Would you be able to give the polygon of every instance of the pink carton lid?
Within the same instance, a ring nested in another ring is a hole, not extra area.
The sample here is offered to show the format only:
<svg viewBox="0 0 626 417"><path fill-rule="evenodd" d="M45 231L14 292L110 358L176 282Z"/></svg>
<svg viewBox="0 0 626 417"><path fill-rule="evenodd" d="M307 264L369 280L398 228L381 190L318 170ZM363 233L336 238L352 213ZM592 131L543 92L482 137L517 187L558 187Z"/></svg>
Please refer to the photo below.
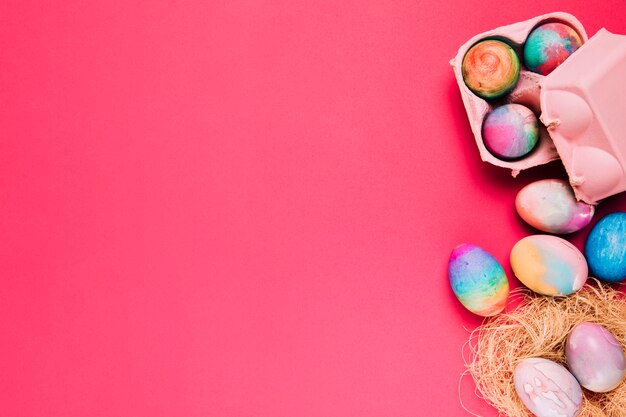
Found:
<svg viewBox="0 0 626 417"><path fill-rule="evenodd" d="M626 36L613 34L602 29L551 73L541 81L540 104L542 112L540 119L546 126L566 170L577 198L593 205L600 200L626 190Z"/></svg>

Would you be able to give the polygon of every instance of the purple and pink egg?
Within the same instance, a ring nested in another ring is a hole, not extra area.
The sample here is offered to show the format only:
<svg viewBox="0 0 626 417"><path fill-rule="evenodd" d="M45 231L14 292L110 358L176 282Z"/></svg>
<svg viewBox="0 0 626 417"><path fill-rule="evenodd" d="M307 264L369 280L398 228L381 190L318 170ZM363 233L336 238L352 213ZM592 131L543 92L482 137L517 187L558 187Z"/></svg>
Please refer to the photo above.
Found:
<svg viewBox="0 0 626 417"><path fill-rule="evenodd" d="M601 325L590 322L582 322L574 327L568 336L566 344L566 358L569 369L583 387L591 391L600 393L611 391L621 384L626 376L626 359L622 345L610 331Z"/></svg>
<svg viewBox="0 0 626 417"><path fill-rule="evenodd" d="M544 179L529 184L519 191L515 201L516 209L521 218L530 225L542 231L550 233L563 234L575 232L587 226L591 221L595 211L595 207L582 201L577 201L573 189L567 181L558 179Z"/></svg>
<svg viewBox="0 0 626 417"><path fill-rule="evenodd" d="M548 75L558 66L563 62L582 45L582 40L579 34L571 27L562 23L555 22L543 24L534 29L529 35L524 46L524 61L525 65L530 71L544 75Z"/></svg>
<svg viewBox="0 0 626 417"><path fill-rule="evenodd" d="M534 149L538 142L539 138L539 125L536 115L528 108L519 104L507 104L502 106L498 107L488 114L483 123L482 131L483 141L487 149L495 156L505 160L512 160L520 158L528 154Z"/></svg>

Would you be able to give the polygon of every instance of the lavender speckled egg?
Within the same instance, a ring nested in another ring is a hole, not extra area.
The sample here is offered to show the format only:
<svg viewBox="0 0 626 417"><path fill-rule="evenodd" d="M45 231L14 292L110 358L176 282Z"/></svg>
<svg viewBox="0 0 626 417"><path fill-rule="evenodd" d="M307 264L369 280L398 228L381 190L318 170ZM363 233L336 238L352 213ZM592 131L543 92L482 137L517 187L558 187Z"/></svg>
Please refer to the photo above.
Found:
<svg viewBox="0 0 626 417"><path fill-rule="evenodd" d="M514 383L516 391L524 405L537 417L576 417L580 412L583 400L581 387L574 376L564 367L552 361L541 358L529 358L519 362L514 371Z"/></svg>
<svg viewBox="0 0 626 417"><path fill-rule="evenodd" d="M487 149L496 157L506 160L511 160L520 158L531 152L537 144L539 139L539 127L538 120L534 113L528 108L519 104L507 104L496 108L490 113L486 117L483 123L482 132L483 141Z"/></svg>
<svg viewBox="0 0 626 417"><path fill-rule="evenodd" d="M595 209L593 205L577 201L573 191L568 182L560 179L547 179L530 183L519 191L516 198L516 209L521 218L530 225L544 232L560 234L572 233L581 229L588 225L592 219Z"/></svg>
<svg viewBox="0 0 626 417"><path fill-rule="evenodd" d="M501 312L505 307L509 291L509 283L503 268L492 255L483 249L473 244L463 244L456 247L452 252L449 259L448 268L449 279L453 292L461 303L470 311L481 316L492 316Z"/></svg>
<svg viewBox="0 0 626 417"><path fill-rule="evenodd" d="M594 392L607 392L616 388L623 380L626 374L626 360L624 354L623 347L611 332L602 326L591 322L583 322L574 327L568 336L566 346L566 358L569 369L583 387Z"/></svg>
<svg viewBox="0 0 626 417"><path fill-rule="evenodd" d="M534 29L528 36L524 46L524 61L526 66L529 70L546 76L564 61L582 45L582 40L578 33L571 27L565 24L556 22L541 25Z"/></svg>
<svg viewBox="0 0 626 417"><path fill-rule="evenodd" d="M569 242L559 237L550 235L532 235L522 239L515 244L510 253L511 266L516 277L526 286L533 291L543 295L558 296L565 296L577 292L585 283L588 277L588 270L587 263L581 252Z"/></svg>

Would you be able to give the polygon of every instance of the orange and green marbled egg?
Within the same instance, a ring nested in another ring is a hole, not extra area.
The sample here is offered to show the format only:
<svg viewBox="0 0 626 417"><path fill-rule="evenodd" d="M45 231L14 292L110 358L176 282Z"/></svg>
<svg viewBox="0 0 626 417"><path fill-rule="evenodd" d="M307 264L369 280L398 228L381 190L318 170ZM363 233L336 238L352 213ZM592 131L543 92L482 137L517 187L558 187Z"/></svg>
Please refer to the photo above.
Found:
<svg viewBox="0 0 626 417"><path fill-rule="evenodd" d="M480 42L471 47L465 55L462 64L462 74L466 85L472 92L480 97L487 99L492 99L500 97L511 91L515 86L518 80L520 72L520 62L518 57L514 50L507 43L494 39L488 39Z"/></svg>

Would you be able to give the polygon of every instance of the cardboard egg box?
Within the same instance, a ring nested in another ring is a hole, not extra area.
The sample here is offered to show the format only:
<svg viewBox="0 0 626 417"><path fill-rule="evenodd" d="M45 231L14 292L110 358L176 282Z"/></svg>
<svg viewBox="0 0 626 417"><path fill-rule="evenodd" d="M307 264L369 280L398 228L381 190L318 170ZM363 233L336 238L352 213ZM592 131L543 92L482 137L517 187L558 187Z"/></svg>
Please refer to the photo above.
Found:
<svg viewBox="0 0 626 417"><path fill-rule="evenodd" d="M589 40L581 23L572 15L560 12L542 15L516 24L501 27L475 36L464 44L450 62L453 68L469 120L482 160L498 166L511 169L514 178L522 170L547 163L556 159L561 159L577 198L591 204L596 204L603 199L626 190L626 36L613 34L603 28ZM465 84L461 70L463 58L471 46L484 39L498 39L506 42L516 51L522 65L518 83L509 94L496 100L485 100L474 94ZM482 126L485 116L495 108L506 103L518 103L530 108L541 119L539 143L531 153L522 158L513 161L500 159L491 154L484 145L482 137ZM548 22L559 22L567 24L577 31L583 42L582 46L547 76L530 72L524 67L523 50L525 40L534 28Z"/></svg>
<svg viewBox="0 0 626 417"><path fill-rule="evenodd" d="M475 36L462 45L451 62L472 129L482 160L498 166L510 169L514 177L522 170L561 158L577 198L591 204L596 204L602 199L626 190L626 36L612 34L603 28L589 40L581 23L571 14L556 12L536 17L529 20L498 28ZM463 58L471 46L484 39L496 39L506 42L516 51L522 65L518 83L510 93L496 100L486 100L475 95L464 83L461 68ZM485 116L496 107L509 103L518 103L530 108L541 120L539 142L533 151L521 159L513 160L502 160L491 154L484 145L482 137L482 126ZM568 25L578 32L583 42L582 46L547 76L530 72L524 67L523 48L525 40L534 28L548 22L560 22Z"/></svg>
<svg viewBox="0 0 626 417"><path fill-rule="evenodd" d="M587 41L587 35L581 24L574 16L564 13L551 13L524 21L492 30L476 35L460 47L455 58L451 61L470 123L482 160L498 166L511 169L514 177L521 171L528 168L546 163L559 158L558 154L545 126L540 125L540 137L538 143L533 151L521 159L513 160L503 160L491 154L484 144L482 136L482 129L483 121L487 114L496 108L504 104L515 103L524 105L532 110L538 118L541 114L540 101L540 83L545 76L527 70L524 65L523 58L523 46L530 32L536 27L542 24L552 22L562 22L574 28L581 37L583 43ZM497 39L510 45L515 51L520 59L521 67L518 82L513 90L503 97L493 100L486 100L474 94L464 82L461 68L464 56L471 47L481 41L488 39Z"/></svg>

